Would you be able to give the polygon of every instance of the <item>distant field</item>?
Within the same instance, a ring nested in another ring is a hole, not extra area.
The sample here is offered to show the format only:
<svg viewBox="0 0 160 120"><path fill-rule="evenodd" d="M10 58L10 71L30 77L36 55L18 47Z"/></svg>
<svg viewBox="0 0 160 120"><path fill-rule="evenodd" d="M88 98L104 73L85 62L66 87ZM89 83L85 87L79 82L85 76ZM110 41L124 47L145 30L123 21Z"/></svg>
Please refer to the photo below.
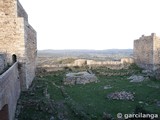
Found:
<svg viewBox="0 0 160 120"><path fill-rule="evenodd" d="M120 58L129 57L133 57L133 50L131 49L111 49L109 50L42 50L38 51L37 66L38 67L51 66L55 66L65 64L70 64L74 63L74 60L79 59L84 59L100 61L116 61L122 59Z"/></svg>
<svg viewBox="0 0 160 120"><path fill-rule="evenodd" d="M43 57L57 58L55 59L60 58L82 58L86 59L101 60L118 60L124 57L131 57L133 53L133 50L131 49L110 49L106 50L39 50L38 53L38 57L45 58Z"/></svg>
<svg viewBox="0 0 160 120"><path fill-rule="evenodd" d="M145 113L149 113L160 114L160 106L158 106L158 102L160 102L160 81L156 81L153 77L151 80L145 81L138 83L131 83L127 78L133 74L141 74L141 69L133 66L129 69L116 70L112 70L105 68L99 68L93 69L93 71L99 79L99 83L91 83L84 85L75 85L73 86L63 85L63 81L65 74L69 72L68 70L64 70L51 73L46 73L38 75L35 79L32 85L28 91L22 93L19 101L18 102L17 110L21 111L19 115L17 114L19 120L104 120L108 120L112 118L117 119L117 113L127 114L134 113L138 113L140 112ZM111 100L107 98L107 95L113 92L119 91L126 91L134 93L134 101L128 100ZM101 71L108 73L114 73L114 75L108 76L101 74ZM84 71L86 68L75 68L77 69L72 69L72 71ZM104 89L104 87L108 85L112 87L109 89ZM124 75L122 74L127 72L128 74ZM121 73L116 75L115 73Z"/></svg>

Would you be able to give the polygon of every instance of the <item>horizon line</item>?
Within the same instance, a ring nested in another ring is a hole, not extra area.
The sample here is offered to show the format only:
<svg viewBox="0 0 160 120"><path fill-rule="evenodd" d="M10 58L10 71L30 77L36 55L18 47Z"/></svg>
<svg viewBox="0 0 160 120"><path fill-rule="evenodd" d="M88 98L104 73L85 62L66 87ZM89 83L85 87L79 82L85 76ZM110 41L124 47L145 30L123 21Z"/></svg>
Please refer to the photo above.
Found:
<svg viewBox="0 0 160 120"><path fill-rule="evenodd" d="M95 51L93 50L97 51L110 50L123 50L132 49L133 51L133 48L111 48L107 49L37 49L38 51L49 50L89 50L87 51L92 50Z"/></svg>

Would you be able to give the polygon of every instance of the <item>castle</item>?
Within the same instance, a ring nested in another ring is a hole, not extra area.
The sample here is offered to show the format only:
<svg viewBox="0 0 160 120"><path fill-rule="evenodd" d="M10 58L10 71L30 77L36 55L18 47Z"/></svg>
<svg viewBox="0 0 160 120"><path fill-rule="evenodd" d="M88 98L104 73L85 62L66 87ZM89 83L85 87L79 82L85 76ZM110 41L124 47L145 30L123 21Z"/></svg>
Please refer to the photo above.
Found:
<svg viewBox="0 0 160 120"><path fill-rule="evenodd" d="M37 49L36 32L28 22L28 16L27 14L21 5L18 0L0 0L0 56L0 74L1 72L0 79L0 120L13 120L15 113L17 101L22 90L27 90L31 84L35 76L36 63ZM134 56L136 64L145 69L154 71L158 71L160 68L160 38L155 35L156 34L151 34L151 36L144 36L144 35L137 40L134 41ZM94 61L89 61L88 64L93 64ZM125 62L125 59L120 62ZM6 70L4 69L9 68ZM76 63L79 64L79 62ZM117 64L117 62L114 63Z"/></svg>
<svg viewBox="0 0 160 120"><path fill-rule="evenodd" d="M157 37L155 33L153 33L149 36L146 36L142 35L139 39L135 40L134 41L134 55L135 63L140 67L144 69L153 71L153 72L157 73L156 77L159 78L158 75L159 77L160 61L160 37Z"/></svg>
<svg viewBox="0 0 160 120"><path fill-rule="evenodd" d="M28 22L28 16L27 14L21 5L18 0L0 0L0 54L0 73L4 72L4 73L0 75L0 119L6 119L13 120L17 102L20 94L20 90L24 90L28 89L32 82L35 76L36 63L37 49L36 32ZM8 67L10 68L6 71L3 70Z"/></svg>

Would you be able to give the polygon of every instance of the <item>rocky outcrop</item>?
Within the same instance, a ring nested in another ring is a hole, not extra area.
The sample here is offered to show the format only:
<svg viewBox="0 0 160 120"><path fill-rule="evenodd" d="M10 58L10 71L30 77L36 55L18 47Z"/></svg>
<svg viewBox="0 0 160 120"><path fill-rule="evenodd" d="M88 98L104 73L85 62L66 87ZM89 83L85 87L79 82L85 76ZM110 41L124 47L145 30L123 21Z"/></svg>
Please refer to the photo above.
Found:
<svg viewBox="0 0 160 120"><path fill-rule="evenodd" d="M86 72L80 72L76 73L70 73L66 74L66 76L64 80L63 81L65 85L71 85L80 84L84 84L94 82L98 82L98 81L97 77L93 74Z"/></svg>

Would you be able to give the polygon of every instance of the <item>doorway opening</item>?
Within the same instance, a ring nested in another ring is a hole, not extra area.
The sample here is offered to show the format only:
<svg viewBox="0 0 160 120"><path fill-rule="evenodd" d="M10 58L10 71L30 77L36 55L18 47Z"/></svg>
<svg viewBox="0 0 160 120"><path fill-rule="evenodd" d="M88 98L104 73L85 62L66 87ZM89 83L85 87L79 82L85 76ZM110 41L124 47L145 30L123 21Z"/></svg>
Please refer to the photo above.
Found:
<svg viewBox="0 0 160 120"><path fill-rule="evenodd" d="M12 56L12 63L18 62L17 61L17 57L14 53Z"/></svg>

